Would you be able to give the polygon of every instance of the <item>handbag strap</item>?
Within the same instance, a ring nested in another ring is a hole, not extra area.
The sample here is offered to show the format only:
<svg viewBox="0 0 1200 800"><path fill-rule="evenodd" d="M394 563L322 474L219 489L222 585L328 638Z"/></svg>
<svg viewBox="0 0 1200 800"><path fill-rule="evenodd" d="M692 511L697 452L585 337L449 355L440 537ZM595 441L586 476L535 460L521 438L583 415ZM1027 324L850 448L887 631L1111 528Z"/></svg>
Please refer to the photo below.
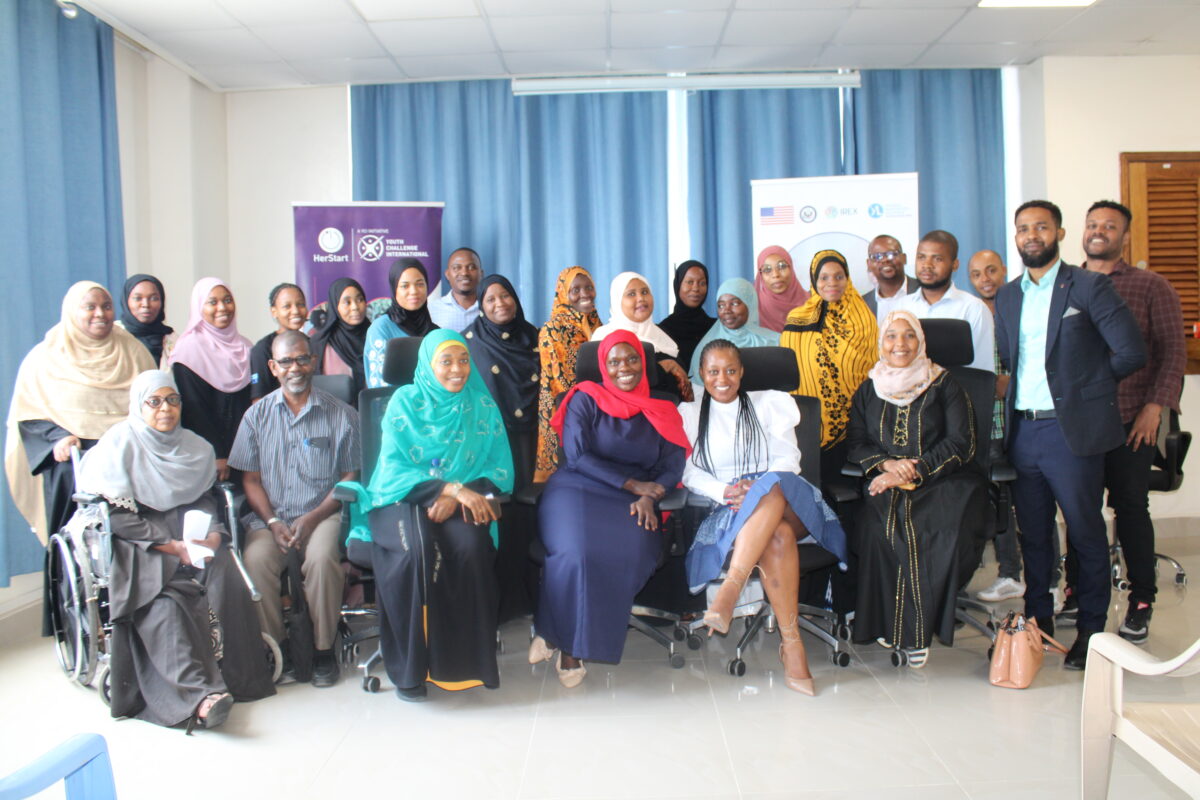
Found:
<svg viewBox="0 0 1200 800"><path fill-rule="evenodd" d="M1037 629L1039 634L1043 638L1050 648L1056 650L1066 656L1069 650L1039 627Z"/></svg>

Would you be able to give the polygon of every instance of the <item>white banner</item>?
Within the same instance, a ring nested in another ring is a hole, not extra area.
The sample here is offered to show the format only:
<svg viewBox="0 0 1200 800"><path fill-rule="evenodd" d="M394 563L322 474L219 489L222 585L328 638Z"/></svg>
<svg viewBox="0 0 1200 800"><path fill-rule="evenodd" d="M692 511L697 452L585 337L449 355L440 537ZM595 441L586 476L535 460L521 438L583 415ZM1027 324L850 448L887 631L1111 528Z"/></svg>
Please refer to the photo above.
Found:
<svg viewBox="0 0 1200 800"><path fill-rule="evenodd" d="M814 254L824 249L835 249L846 257L851 271L851 279L861 295L875 288L866 266L867 245L875 236L886 234L895 237L909 256L908 274L913 275L913 256L919 236L917 172L888 174L759 180L751 181L752 199L753 260L763 248L772 245L782 246L791 254L797 278L809 290L809 265Z"/></svg>

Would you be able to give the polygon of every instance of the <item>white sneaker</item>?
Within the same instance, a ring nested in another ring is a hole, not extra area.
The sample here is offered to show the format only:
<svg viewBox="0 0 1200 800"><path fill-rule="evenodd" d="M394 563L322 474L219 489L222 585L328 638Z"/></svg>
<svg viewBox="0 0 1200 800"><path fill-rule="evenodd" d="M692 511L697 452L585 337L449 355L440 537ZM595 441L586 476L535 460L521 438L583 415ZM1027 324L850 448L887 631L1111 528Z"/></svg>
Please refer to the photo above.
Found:
<svg viewBox="0 0 1200 800"><path fill-rule="evenodd" d="M997 579L991 586L977 593L976 597L980 600L986 602L998 602L1003 600L1023 597L1027 586L1023 583L1008 577L1003 577Z"/></svg>

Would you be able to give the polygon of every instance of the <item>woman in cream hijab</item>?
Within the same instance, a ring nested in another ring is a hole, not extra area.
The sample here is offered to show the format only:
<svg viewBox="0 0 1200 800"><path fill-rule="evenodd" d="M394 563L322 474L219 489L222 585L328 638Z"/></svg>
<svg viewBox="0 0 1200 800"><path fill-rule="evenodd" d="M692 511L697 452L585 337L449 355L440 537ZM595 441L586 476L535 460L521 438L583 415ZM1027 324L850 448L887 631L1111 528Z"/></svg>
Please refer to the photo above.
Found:
<svg viewBox="0 0 1200 800"><path fill-rule="evenodd" d="M70 455L72 447L87 449L112 426L127 416L129 389L136 375L155 366L147 348L125 330L114 325L114 306L110 294L96 282L84 281L72 285L63 299L60 320L26 356L19 369L8 416L4 467L15 504L43 542L66 522L72 512L73 474Z"/></svg>
<svg viewBox="0 0 1200 800"><path fill-rule="evenodd" d="M676 342L652 321L654 306L653 296L645 277L635 272L622 272L613 279L610 286L610 311L609 322L594 331L591 337L591 341L601 341L614 331L623 330L631 332L641 341L650 343L655 349L656 361L660 370L671 377L667 379L656 376L650 371L649 376L652 387L678 394L685 401L692 401L692 388L685 369L678 362L679 348Z"/></svg>

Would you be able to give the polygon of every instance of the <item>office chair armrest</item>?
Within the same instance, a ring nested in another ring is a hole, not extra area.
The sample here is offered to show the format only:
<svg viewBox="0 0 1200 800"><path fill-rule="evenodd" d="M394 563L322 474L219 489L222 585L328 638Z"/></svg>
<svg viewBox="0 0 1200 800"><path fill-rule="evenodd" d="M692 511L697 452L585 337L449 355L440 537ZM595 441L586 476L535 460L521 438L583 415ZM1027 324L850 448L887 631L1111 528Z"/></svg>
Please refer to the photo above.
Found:
<svg viewBox="0 0 1200 800"><path fill-rule="evenodd" d="M665 511L672 512L681 510L684 506L688 504L690 497L690 493L686 488L678 487L679 488L670 489L664 497L658 504L661 511Z"/></svg>
<svg viewBox="0 0 1200 800"><path fill-rule="evenodd" d="M77 492L72 495L72 501L78 504L95 504L99 503L101 499L100 495L83 492Z"/></svg>
<svg viewBox="0 0 1200 800"><path fill-rule="evenodd" d="M358 498L358 493L349 487L339 485L335 485L332 491L332 498L346 504L354 503Z"/></svg>
<svg viewBox="0 0 1200 800"><path fill-rule="evenodd" d="M1002 483L1015 481L1017 475L1014 467L1005 460L1000 460L991 464L989 477L992 482Z"/></svg>
<svg viewBox="0 0 1200 800"><path fill-rule="evenodd" d="M829 490L836 502L840 504L854 502L860 500L860 493L852 486L841 484L834 484Z"/></svg>
<svg viewBox="0 0 1200 800"><path fill-rule="evenodd" d="M531 483L521 489L513 494L513 499L518 503L526 505L536 505L546 485L543 481L542 483Z"/></svg>
<svg viewBox="0 0 1200 800"><path fill-rule="evenodd" d="M841 475L848 477L856 477L860 478L865 476L865 473L860 464L852 462L846 462L841 469Z"/></svg>

